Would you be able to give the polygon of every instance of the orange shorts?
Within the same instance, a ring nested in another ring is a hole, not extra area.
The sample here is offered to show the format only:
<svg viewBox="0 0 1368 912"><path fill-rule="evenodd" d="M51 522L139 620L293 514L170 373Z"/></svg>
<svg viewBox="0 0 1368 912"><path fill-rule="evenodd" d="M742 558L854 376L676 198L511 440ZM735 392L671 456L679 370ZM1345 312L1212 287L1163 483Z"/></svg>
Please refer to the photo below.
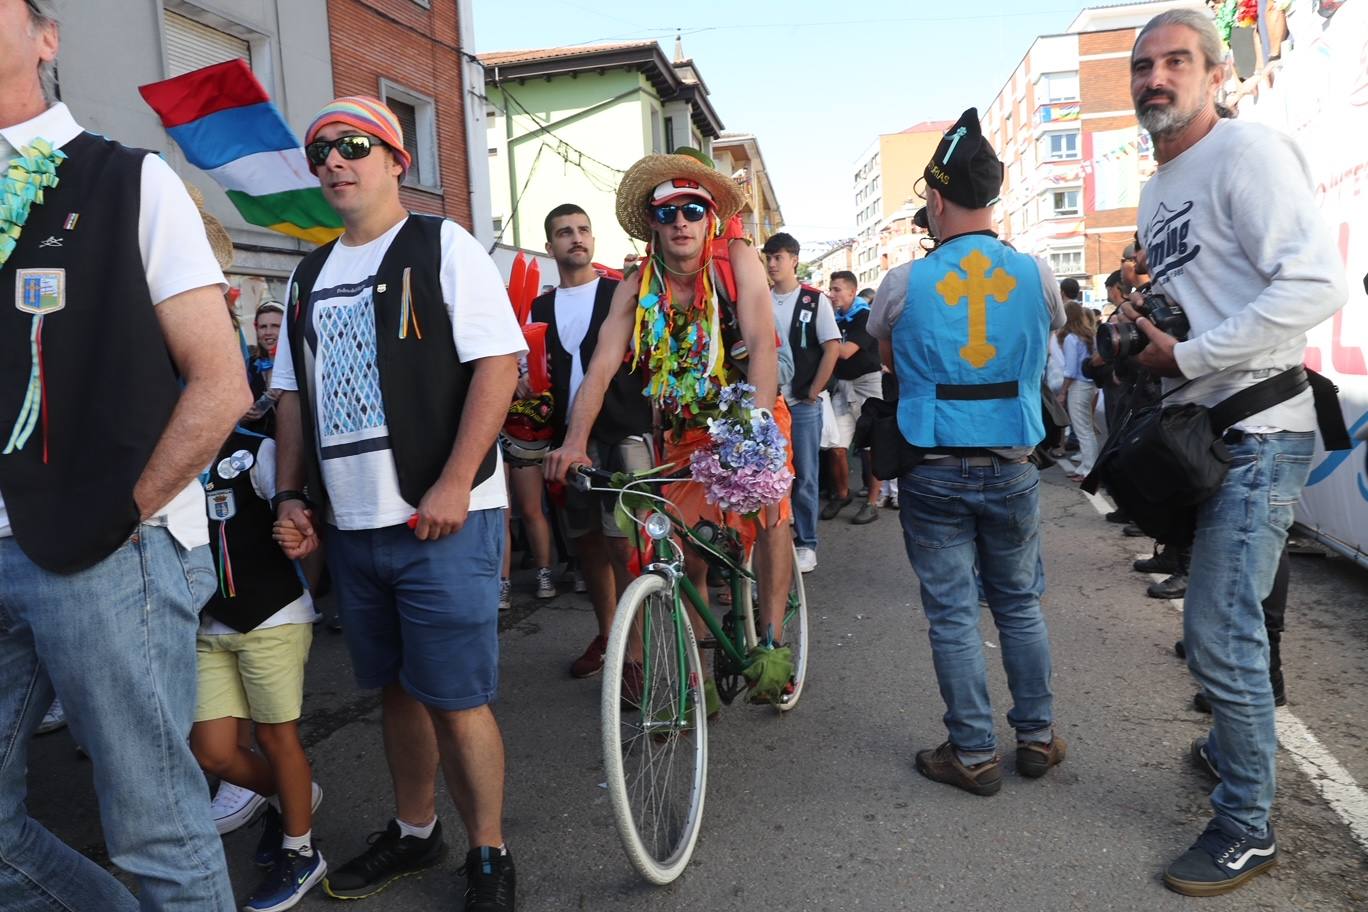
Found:
<svg viewBox="0 0 1368 912"><path fill-rule="evenodd" d="M746 553L751 548L760 528L789 523L792 515L790 498L786 496L780 503L761 512L752 519L738 513L723 511L718 505L707 502L705 486L692 481L682 481L663 486L662 495L674 503L678 517L691 527L704 520L734 529L740 534ZM688 429L676 440L666 433L664 461L676 465L676 473L687 473L692 453L707 447L711 439L706 427ZM778 396L773 411L775 420L787 443L787 468L793 473L793 452L791 438L791 415L783 396Z"/></svg>

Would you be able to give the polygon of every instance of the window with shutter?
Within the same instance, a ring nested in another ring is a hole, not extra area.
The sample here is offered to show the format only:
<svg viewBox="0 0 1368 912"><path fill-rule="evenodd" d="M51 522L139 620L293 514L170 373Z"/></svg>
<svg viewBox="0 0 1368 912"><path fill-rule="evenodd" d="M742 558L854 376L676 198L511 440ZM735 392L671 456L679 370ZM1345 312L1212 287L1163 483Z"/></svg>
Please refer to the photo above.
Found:
<svg viewBox="0 0 1368 912"><path fill-rule="evenodd" d="M438 156L435 103L432 99L381 78L380 83L380 98L391 108L399 122L403 132L405 148L411 158L411 166L404 179L404 184L433 192L441 192L441 182Z"/></svg>
<svg viewBox="0 0 1368 912"><path fill-rule="evenodd" d="M233 59L242 59L251 65L251 47L248 41L235 35L213 28L188 17L168 10L164 12L167 77L175 77L217 63Z"/></svg>
<svg viewBox="0 0 1368 912"><path fill-rule="evenodd" d="M391 97L387 103L399 121L404 139L404 145L412 160L412 165L405 182L425 183L419 147L418 118L414 106L406 102L400 101Z"/></svg>

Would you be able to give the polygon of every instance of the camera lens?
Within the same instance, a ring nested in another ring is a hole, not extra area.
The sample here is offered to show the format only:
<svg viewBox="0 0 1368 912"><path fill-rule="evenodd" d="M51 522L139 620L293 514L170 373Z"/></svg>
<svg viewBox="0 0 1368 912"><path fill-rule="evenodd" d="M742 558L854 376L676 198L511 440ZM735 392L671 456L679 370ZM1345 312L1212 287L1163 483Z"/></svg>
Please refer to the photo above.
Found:
<svg viewBox="0 0 1368 912"><path fill-rule="evenodd" d="M1096 340L1098 353L1106 360L1111 361L1132 356L1140 352L1148 343L1148 338L1133 323L1118 323L1099 326Z"/></svg>

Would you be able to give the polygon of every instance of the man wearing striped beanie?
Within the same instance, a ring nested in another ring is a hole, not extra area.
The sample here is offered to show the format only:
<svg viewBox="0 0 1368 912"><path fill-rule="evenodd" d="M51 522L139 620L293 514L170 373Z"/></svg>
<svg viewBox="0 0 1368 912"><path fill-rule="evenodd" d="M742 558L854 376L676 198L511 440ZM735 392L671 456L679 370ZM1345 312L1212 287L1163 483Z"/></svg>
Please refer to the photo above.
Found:
<svg viewBox="0 0 1368 912"><path fill-rule="evenodd" d="M439 864L447 852L435 808L435 779L440 756L469 837L465 910L513 910L514 868L501 834L504 755L500 731L490 707L497 689L499 570L507 499L496 439L515 389L524 342L497 269L478 242L451 220L406 212L398 189L411 162L399 122L391 110L374 97L354 96L337 99L321 110L307 129L305 152L326 199L345 223L344 235L305 256L289 282L284 333L276 354L272 385L284 391L277 407L278 475L276 538L291 559L313 552L323 537L357 684L383 692L385 744L396 800L396 816L364 853L327 875L324 889L335 898L357 899L376 894L396 878Z"/></svg>

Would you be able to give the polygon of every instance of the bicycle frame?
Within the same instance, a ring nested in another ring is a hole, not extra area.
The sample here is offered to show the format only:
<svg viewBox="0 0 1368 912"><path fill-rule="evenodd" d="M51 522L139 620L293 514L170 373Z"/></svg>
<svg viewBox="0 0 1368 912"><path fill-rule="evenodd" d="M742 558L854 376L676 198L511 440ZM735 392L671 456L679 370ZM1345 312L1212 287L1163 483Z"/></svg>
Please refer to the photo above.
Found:
<svg viewBox="0 0 1368 912"><path fill-rule="evenodd" d="M685 652L686 638L683 631L685 599L691 605L710 633L717 646L742 670L753 663L745 642L745 631L741 625L736 625L732 636L728 635L721 622L685 572L683 547L671 535L654 541L657 559L642 572L661 574L671 585L677 660L681 669L689 666ZM658 503L653 509L668 518L675 534L697 550L707 564L729 572L733 611L739 607L743 594L743 582L748 581L754 586L759 585L756 576L728 553L705 540L665 506L670 503L663 498L651 495ZM682 680L675 723L643 719L643 727L648 730L661 726L686 725L687 691L694 685ZM643 624L643 665L650 660L650 624ZM649 705L650 674L644 674L643 708ZM629 490L624 488L590 489L622 495ZM684 480L655 477L650 482L663 483Z"/></svg>

